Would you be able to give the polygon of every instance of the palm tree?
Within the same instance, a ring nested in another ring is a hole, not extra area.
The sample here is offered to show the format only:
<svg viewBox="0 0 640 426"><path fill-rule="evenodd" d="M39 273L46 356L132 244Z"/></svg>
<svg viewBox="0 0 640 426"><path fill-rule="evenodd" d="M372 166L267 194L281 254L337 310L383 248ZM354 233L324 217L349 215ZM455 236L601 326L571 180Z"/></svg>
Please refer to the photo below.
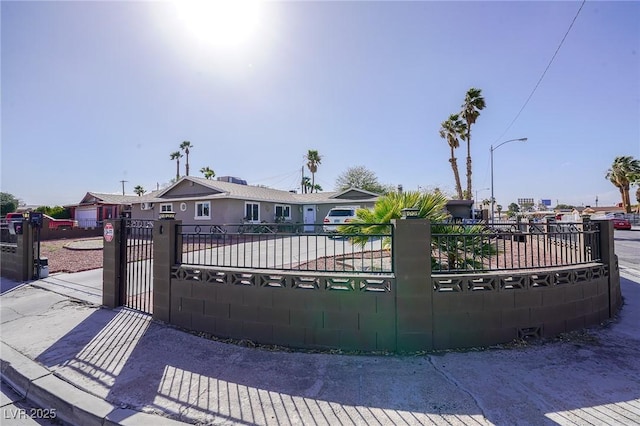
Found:
<svg viewBox="0 0 640 426"><path fill-rule="evenodd" d="M626 213L631 213L630 192L630 185L640 181L640 161L635 159L631 156L619 156L615 158L611 168L607 171L606 178L610 180L619 190L621 195L623 207Z"/></svg>
<svg viewBox="0 0 640 426"><path fill-rule="evenodd" d="M338 232L346 234L359 235L351 238L353 243L363 245L370 239L367 235L376 235L388 233L388 225L392 219L401 219L403 208L419 208L418 217L427 218L436 223L445 221L448 215L445 209L447 200L445 196L439 193L430 193L414 191L406 191L401 193L395 192L390 192L378 198L373 209L357 209L355 218L346 225L338 226ZM387 238L383 243L384 248L389 248L391 241ZM365 226L362 224L370 224Z"/></svg>
<svg viewBox="0 0 640 426"><path fill-rule="evenodd" d="M207 179L213 179L211 178L215 177L215 173L210 167L207 166L202 168L201 167L200 171L204 176Z"/></svg>
<svg viewBox="0 0 640 426"><path fill-rule="evenodd" d="M451 114L447 120L442 122L439 133L442 138L446 140L451 150L451 157L449 161L453 170L455 180L458 199L463 199L463 195L457 163L457 160L455 156L454 149L459 148L459 138L465 138L466 124L462 122L458 114Z"/></svg>
<svg viewBox="0 0 640 426"><path fill-rule="evenodd" d="M465 195L465 199L470 200L472 193L472 164L470 148L471 136L471 127L476 121L481 112L486 106L485 101L481 93L481 89L471 87L467 92L465 96L465 100L460 114L466 123L466 137L462 140L466 140L467 146L467 187Z"/></svg>
<svg viewBox="0 0 640 426"><path fill-rule="evenodd" d="M312 175L311 182L311 191L315 185L315 173L317 172L318 166L321 162L321 158L322 158L319 154L317 150L309 150L305 157L307 161L307 166Z"/></svg>
<svg viewBox="0 0 640 426"><path fill-rule="evenodd" d="M498 213L498 220L500 220L501 214L502 209L503 209L502 205L497 204L496 209Z"/></svg>
<svg viewBox="0 0 640 426"><path fill-rule="evenodd" d="M390 221L401 217L403 208L418 208L418 217L431 220L431 233L439 237L432 239L431 251L432 267L436 267L441 270L446 269L466 268L470 267L479 269L483 268L483 261L497 252L490 241L490 234L483 226L468 226L443 223L449 216L445 209L447 200L445 196L439 193L423 193L416 191L408 191L403 193L391 192L378 198L373 209L357 209L356 217L347 224L338 226L338 232L344 235L348 235L352 243L363 246L370 240L369 236L389 234ZM390 248L391 238L383 238L382 245L384 249Z"/></svg>
<svg viewBox="0 0 640 426"><path fill-rule="evenodd" d="M171 160L175 160L177 161L176 178L176 183L180 178L179 172L180 168L179 165L182 154L178 151L177 151L170 154L170 158Z"/></svg>
<svg viewBox="0 0 640 426"><path fill-rule="evenodd" d="M186 162L185 166L186 176L189 176L189 158L190 148L193 148L193 145L188 141L183 141L180 145L180 149L184 151L186 155Z"/></svg>
<svg viewBox="0 0 640 426"><path fill-rule="evenodd" d="M318 184L314 184L311 188L311 192L313 192L315 190L316 193L323 190L323 188Z"/></svg>
<svg viewBox="0 0 640 426"><path fill-rule="evenodd" d="M307 193L312 187L310 178L307 176L303 176L301 184L301 189L302 193Z"/></svg>
<svg viewBox="0 0 640 426"><path fill-rule="evenodd" d="M137 185L133 190L135 194L136 194L139 196L143 195L146 191L141 185Z"/></svg>

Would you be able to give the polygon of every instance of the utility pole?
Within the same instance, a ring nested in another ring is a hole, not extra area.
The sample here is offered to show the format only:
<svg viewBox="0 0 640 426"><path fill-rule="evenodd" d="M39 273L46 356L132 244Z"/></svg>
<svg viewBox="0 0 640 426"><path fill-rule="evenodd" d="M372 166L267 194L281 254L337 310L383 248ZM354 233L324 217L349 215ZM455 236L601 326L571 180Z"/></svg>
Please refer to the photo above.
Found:
<svg viewBox="0 0 640 426"><path fill-rule="evenodd" d="M124 184L129 181L123 180L120 181L122 185L122 195L125 195L125 189Z"/></svg>

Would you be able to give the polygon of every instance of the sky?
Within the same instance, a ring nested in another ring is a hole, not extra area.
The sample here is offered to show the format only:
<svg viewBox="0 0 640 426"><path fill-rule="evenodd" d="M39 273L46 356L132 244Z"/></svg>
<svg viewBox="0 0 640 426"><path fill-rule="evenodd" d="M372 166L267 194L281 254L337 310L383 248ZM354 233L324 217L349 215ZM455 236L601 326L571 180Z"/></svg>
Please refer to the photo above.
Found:
<svg viewBox="0 0 640 426"><path fill-rule="evenodd" d="M527 142L510 142L494 149L494 191L497 203L506 206L520 198L551 199L553 204L610 205L620 202L619 192L604 176L617 155L640 156L640 2L621 1L397 2L287 2L245 3L242 11L196 4L195 14L180 2L0 2L1 34L1 189L32 205L67 205L79 202L87 192L122 193L122 184L129 195L138 184L148 191L167 185L176 174L176 162L169 158L183 140L191 141L190 175L201 176L200 168L210 166L218 176L237 176L252 184L287 190L299 188L305 153L314 148L323 156L314 180L326 191L334 189L336 178L350 167L361 165L375 172L380 182L410 190L439 188L453 195L455 184L447 142L439 136L440 123L459 110L470 87L480 88L487 104L472 128L473 191L479 200L491 197L490 147L511 139L528 137ZM455 151L464 186L466 145Z"/></svg>

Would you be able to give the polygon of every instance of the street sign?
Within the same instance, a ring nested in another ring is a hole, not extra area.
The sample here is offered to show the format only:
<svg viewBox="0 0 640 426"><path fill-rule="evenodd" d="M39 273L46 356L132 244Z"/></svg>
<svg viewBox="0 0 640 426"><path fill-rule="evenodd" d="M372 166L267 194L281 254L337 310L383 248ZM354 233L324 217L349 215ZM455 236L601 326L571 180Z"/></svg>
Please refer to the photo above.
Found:
<svg viewBox="0 0 640 426"><path fill-rule="evenodd" d="M106 242L110 242L113 240L114 234L114 229L112 224L110 223L106 223L104 227L103 236L104 234L104 239Z"/></svg>

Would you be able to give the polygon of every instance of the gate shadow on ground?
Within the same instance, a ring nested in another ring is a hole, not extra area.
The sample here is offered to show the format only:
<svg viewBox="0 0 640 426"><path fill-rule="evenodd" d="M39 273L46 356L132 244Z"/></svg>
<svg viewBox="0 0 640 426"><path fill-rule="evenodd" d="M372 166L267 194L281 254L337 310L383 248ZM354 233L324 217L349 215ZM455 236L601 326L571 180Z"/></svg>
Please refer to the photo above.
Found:
<svg viewBox="0 0 640 426"><path fill-rule="evenodd" d="M326 354L273 352L210 341L151 321L148 316L129 310L112 311L103 309L93 314L40 355L37 360L49 367L55 367L61 377L117 405L126 405L142 411L157 412L188 422L230 421L247 424L296 424L303 423L384 424L449 423L484 424L483 415L496 425L518 420L529 424L580 423L602 419L610 423L628 423L634 418L640 422L640 367L637 334L626 343L620 339L610 342L606 335L616 332L611 329L595 331L601 341L561 342L524 348L449 353L416 357L354 356ZM622 278L624 295L636 305L625 305L620 321L626 321L624 309L639 307L640 285Z"/></svg>

